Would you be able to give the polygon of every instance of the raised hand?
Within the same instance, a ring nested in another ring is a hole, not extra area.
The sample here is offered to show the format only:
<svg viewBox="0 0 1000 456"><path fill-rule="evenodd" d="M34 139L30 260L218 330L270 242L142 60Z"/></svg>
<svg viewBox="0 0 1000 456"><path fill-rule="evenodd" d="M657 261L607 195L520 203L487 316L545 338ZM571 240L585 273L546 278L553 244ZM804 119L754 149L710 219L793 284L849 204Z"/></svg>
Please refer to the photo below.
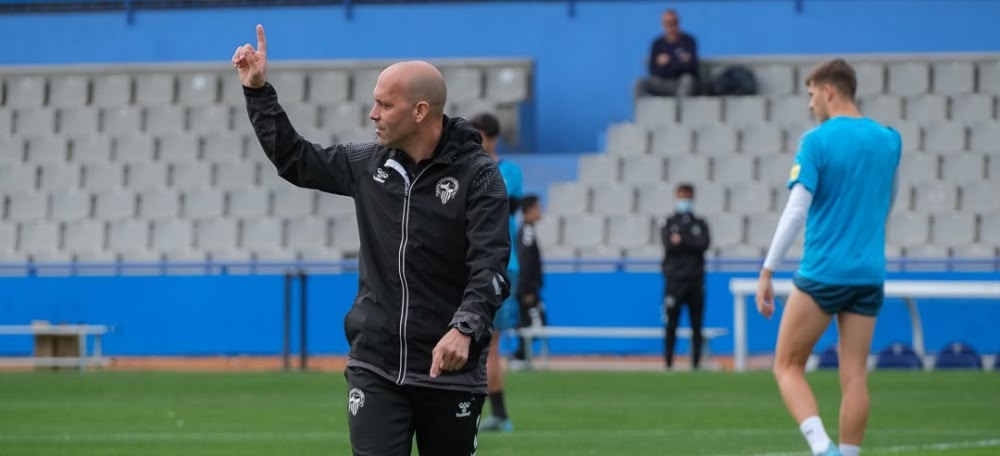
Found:
<svg viewBox="0 0 1000 456"><path fill-rule="evenodd" d="M243 86L254 88L264 87L266 80L266 41L263 26L259 24L256 26L257 42L257 50L250 43L237 47L232 59L233 66L238 70L240 80Z"/></svg>

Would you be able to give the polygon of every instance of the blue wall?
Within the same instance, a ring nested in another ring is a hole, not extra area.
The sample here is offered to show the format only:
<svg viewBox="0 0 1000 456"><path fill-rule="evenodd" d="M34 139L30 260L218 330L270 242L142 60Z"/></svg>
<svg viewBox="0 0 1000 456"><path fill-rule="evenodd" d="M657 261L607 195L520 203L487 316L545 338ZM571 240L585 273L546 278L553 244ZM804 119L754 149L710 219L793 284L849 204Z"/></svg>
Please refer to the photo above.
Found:
<svg viewBox="0 0 1000 456"><path fill-rule="evenodd" d="M253 25L261 21L267 27L271 59L312 59L503 56L533 57L537 63L534 150L545 152L579 152L596 150L598 134L613 122L631 119L631 90L634 79L641 74L649 42L659 31L659 15L665 4L657 1L578 2L575 17L568 16L565 2L437 5L387 5L355 7L353 19L347 20L342 7L316 7L137 12L134 26L127 24L123 13L103 13L0 16L6 40L0 51L0 64L33 64L91 62L214 61L225 67L236 45L254 40ZM797 13L792 0L705 1L677 3L684 27L699 38L702 56L730 55L895 52L1000 51L1000 34L995 34L995 21L1000 15L1000 2L988 0L804 0L805 9Z"/></svg>
<svg viewBox="0 0 1000 456"><path fill-rule="evenodd" d="M0 324L26 324L33 320L112 325L117 330L105 339L105 352L115 355L277 354L281 352L283 280L281 276L211 276L167 277L32 277L0 279ZM662 280L657 273L549 273L544 294L552 325L627 326L659 326ZM1000 302L981 300L920 300L928 350L935 351L954 339L964 340L986 353L1000 352L1000 333L995 330L1000 317ZM311 276L309 282L309 348L312 353L346 354L342 323L356 289L356 274ZM554 354L658 354L662 349L659 340L582 340L565 339L551 341ZM706 325L732 328L732 298L728 291L728 281L737 273L709 273ZM894 341L910 341L909 316L901 300L887 301L877 326L873 347L877 350ZM751 352L772 352L780 314L767 321L751 310L748 322ZM976 279L1000 280L1000 273L912 273L890 275L893 279ZM30 354L30 337L0 337L0 354ZM716 339L711 346L715 353L732 354L732 336ZM832 328L818 343L820 349L832 344L836 339ZM293 344L298 351L297 323ZM687 351L686 342L678 350Z"/></svg>

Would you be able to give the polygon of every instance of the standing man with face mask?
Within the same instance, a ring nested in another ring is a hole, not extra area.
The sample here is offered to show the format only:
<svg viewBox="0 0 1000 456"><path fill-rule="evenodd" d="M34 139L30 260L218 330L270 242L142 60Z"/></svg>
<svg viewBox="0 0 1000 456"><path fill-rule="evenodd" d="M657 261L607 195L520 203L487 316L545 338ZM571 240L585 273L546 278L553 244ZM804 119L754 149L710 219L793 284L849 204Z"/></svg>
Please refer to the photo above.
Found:
<svg viewBox="0 0 1000 456"><path fill-rule="evenodd" d="M681 305L688 305L692 332L692 368L697 369L700 361L703 338L702 329L704 310L704 255L710 244L710 235L708 226L705 220L694 215L693 210L694 187L690 184L684 183L677 186L675 193L676 199L676 212L667 219L661 229L661 235L665 250L663 265L663 271L665 282L663 309L666 331L664 356L667 369L672 369L677 329Z"/></svg>

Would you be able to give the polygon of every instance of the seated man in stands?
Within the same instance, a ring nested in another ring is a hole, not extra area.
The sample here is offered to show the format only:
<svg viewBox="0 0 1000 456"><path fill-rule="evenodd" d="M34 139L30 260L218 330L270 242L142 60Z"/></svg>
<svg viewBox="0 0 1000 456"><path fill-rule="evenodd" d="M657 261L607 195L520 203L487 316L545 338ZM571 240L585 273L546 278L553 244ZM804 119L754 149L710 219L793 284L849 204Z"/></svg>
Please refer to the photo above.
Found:
<svg viewBox="0 0 1000 456"><path fill-rule="evenodd" d="M697 86L698 72L698 60L696 42L692 36L680 30L678 14L673 9L663 12L662 21L665 32L662 36L657 37L652 44L648 61L648 77L638 80L636 87L636 97L649 96L673 96L678 98L693 95Z"/></svg>

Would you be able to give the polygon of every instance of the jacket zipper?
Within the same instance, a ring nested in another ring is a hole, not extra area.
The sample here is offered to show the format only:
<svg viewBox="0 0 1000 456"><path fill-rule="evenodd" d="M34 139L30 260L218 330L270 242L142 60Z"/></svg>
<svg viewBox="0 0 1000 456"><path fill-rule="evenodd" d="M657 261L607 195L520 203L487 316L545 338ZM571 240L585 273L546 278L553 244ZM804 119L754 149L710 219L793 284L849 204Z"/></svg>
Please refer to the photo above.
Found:
<svg viewBox="0 0 1000 456"><path fill-rule="evenodd" d="M405 268L405 261L406 247L408 240L408 223L409 219L411 191L413 186L427 168L422 169L411 182L404 167L394 160L389 160L387 165L397 171L404 178L404 203L401 224L401 238L398 256L398 271L401 283L401 307L399 328L400 348L399 371L395 384L402 385L406 377L408 351L406 339L406 333L409 305L409 291Z"/></svg>

